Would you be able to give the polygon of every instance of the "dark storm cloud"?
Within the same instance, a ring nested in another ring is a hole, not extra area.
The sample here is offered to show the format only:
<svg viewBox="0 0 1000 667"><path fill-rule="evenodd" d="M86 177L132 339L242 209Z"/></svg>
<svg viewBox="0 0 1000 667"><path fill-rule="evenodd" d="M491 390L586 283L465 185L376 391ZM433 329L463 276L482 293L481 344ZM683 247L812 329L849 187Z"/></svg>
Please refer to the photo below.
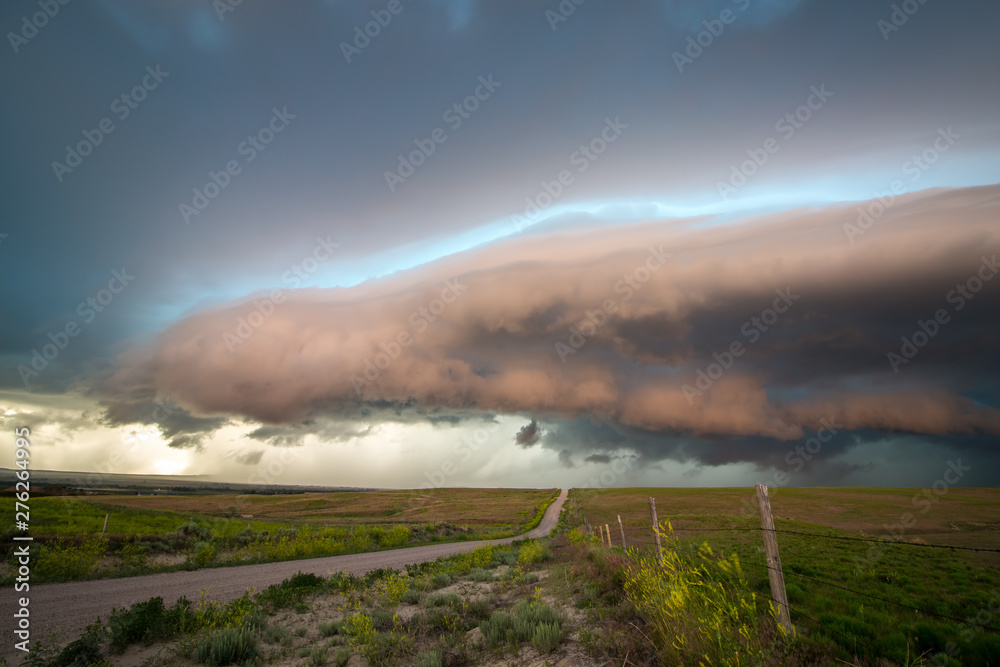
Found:
<svg viewBox="0 0 1000 667"><path fill-rule="evenodd" d="M306 436L312 435L322 442L343 442L355 438L362 438L372 433L373 428L371 424L366 425L327 415L292 425L267 425L259 427L246 436L252 439L263 441L273 446L286 447L303 446Z"/></svg>
<svg viewBox="0 0 1000 667"><path fill-rule="evenodd" d="M230 351L223 336L234 316L224 308L191 317L165 332L156 343L124 356L101 390L128 394L133 386L168 397L197 414L232 414L275 423L296 421L317 408L400 405L429 410L483 410L569 417L585 414L640 429L706 438L740 436L795 440L827 418L848 430L869 429L931 434L1000 434L1000 413L995 406L998 339L983 334L1000 304L999 282L980 281L974 295L965 286L978 275L991 278L1000 236L995 220L1000 207L1000 187L902 199L861 241L849 243L843 226L856 220L856 206L784 214L733 227L640 226L615 230L616 245L609 251L610 232L515 241L357 290L330 290L291 298L248 339ZM365 361L386 356L384 345L406 331L413 339L374 379L364 378ZM941 311L947 316L913 354L904 344ZM413 314L422 310L433 319L413 329ZM531 252L550 259L526 261Z"/></svg>
<svg viewBox="0 0 1000 667"><path fill-rule="evenodd" d="M572 458L572 453L568 450L559 451L558 460L561 465L566 468L576 468L575 464Z"/></svg>
<svg viewBox="0 0 1000 667"><path fill-rule="evenodd" d="M514 438L517 445L527 448L531 447L537 443L542 435L539 430L537 422L533 419L529 424L522 426Z"/></svg>
<svg viewBox="0 0 1000 667"><path fill-rule="evenodd" d="M155 425L168 442L168 446L179 449L191 448L200 449L206 437L231 422L223 417L201 417L193 415L188 411L168 402L141 399L139 400L107 400L101 402L100 423L109 426L115 426L139 423Z"/></svg>

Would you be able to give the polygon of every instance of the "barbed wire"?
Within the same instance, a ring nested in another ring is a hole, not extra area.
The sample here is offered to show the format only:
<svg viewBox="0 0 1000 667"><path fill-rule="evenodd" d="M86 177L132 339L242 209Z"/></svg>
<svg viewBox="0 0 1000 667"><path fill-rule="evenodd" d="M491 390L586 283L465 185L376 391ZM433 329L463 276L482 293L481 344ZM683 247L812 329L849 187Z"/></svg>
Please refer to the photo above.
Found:
<svg viewBox="0 0 1000 667"><path fill-rule="evenodd" d="M932 544L903 541L872 537L864 538L816 533L775 528L772 532L845 541L853 541L869 543L880 543L904 546L947 549L961 551L992 553L1000 553L1000 549L969 547L954 545ZM673 532L761 532L765 530L772 530L759 527L741 527L735 526L725 528L721 527L673 528ZM640 527L632 526L627 526L625 530L647 530ZM648 530L652 533L652 526Z"/></svg>
<svg viewBox="0 0 1000 667"><path fill-rule="evenodd" d="M789 570L785 571L781 568L777 568L770 565L750 562L745 563L741 561L741 565L749 565L779 572L811 581L842 590L857 595L869 598L915 611L924 614L965 624L972 625L996 632L1000 632L999 628L935 612L867 593L854 590L844 586Z"/></svg>

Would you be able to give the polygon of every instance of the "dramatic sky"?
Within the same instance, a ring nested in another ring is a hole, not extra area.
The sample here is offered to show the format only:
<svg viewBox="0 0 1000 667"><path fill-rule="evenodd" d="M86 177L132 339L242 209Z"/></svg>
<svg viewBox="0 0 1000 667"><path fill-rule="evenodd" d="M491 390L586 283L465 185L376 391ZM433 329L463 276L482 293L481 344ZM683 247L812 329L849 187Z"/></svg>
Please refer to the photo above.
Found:
<svg viewBox="0 0 1000 667"><path fill-rule="evenodd" d="M0 425L9 443L17 426L32 428L33 468L209 475L218 480L388 487L450 486L930 485L1000 485L1000 85L1000 4L987 1L651 0L647 2L489 2L474 0L260 3L199 0L18 1L0 7L4 194L0 227Z"/></svg>

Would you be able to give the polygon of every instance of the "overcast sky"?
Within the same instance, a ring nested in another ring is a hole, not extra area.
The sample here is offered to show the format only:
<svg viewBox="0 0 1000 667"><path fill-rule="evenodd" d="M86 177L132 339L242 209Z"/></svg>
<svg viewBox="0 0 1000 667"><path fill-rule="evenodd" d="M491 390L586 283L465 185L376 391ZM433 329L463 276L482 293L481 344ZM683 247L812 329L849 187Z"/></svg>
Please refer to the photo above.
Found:
<svg viewBox="0 0 1000 667"><path fill-rule="evenodd" d="M15 426L33 428L33 468L211 475L222 480L386 487L461 486L890 485L928 487L961 460L961 485L1000 485L1000 338L995 334L1000 303L1000 170L999 5L984 1L907 3L803 0L689 0L618 3L431 1L253 3L97 0L45 8L31 1L0 7L1 48L4 215L0 227L0 423L12 440Z"/></svg>

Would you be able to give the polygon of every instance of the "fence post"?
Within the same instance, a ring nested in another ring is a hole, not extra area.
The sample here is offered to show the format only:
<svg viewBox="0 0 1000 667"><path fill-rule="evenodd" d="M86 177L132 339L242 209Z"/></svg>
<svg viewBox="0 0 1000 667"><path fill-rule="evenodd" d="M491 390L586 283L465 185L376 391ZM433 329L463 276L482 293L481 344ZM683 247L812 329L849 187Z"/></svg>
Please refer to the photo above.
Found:
<svg viewBox="0 0 1000 667"><path fill-rule="evenodd" d="M622 541L623 546L623 550L627 549L625 535L621 519L620 514L617 517L619 525Z"/></svg>
<svg viewBox="0 0 1000 667"><path fill-rule="evenodd" d="M610 535L610 529L609 524L606 523L605 526L607 536L608 544L609 547L612 547L613 545Z"/></svg>
<svg viewBox="0 0 1000 667"><path fill-rule="evenodd" d="M663 558L658 523L655 505L655 500L653 497L649 497L649 501L652 524L659 559L662 564Z"/></svg>
<svg viewBox="0 0 1000 667"><path fill-rule="evenodd" d="M769 499L767 485L758 483L756 490L760 519L764 540L765 552L772 598L776 602L778 621L789 634L793 633L778 547Z"/></svg>
<svg viewBox="0 0 1000 667"><path fill-rule="evenodd" d="M107 514L106 515L104 525L102 531L102 536L105 534L108 521L109 517L109 513Z"/></svg>

